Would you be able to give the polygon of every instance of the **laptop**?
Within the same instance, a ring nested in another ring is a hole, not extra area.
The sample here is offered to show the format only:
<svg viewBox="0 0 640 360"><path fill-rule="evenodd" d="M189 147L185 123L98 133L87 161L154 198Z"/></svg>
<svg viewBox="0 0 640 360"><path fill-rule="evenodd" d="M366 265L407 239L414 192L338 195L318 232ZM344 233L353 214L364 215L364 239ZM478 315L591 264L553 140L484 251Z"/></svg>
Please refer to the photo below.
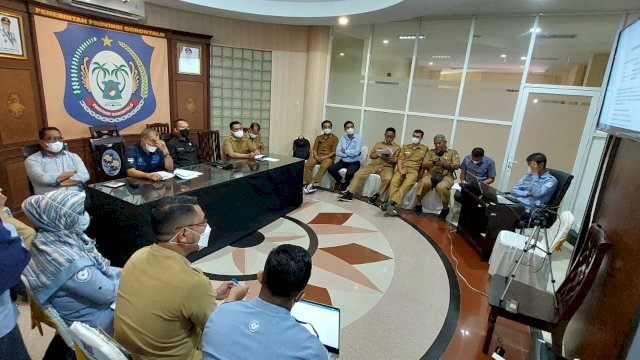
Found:
<svg viewBox="0 0 640 360"><path fill-rule="evenodd" d="M308 330L312 334L318 337L329 353L329 354L336 358L339 354L340 326L340 309L330 306L306 300L302 300L294 304L291 312L292 316Z"/></svg>
<svg viewBox="0 0 640 360"><path fill-rule="evenodd" d="M498 193L496 189L485 183L479 181L478 183L480 187L482 195L482 199L489 203L496 204L511 205L515 203L508 199L503 196L498 196Z"/></svg>

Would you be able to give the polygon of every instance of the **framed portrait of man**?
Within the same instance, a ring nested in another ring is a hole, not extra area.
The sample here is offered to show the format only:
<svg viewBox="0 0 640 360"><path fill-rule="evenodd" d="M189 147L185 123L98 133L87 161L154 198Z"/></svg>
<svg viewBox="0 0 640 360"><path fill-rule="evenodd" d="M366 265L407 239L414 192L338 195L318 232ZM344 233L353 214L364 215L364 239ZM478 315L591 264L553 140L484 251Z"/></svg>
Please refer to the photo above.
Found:
<svg viewBox="0 0 640 360"><path fill-rule="evenodd" d="M195 75L202 75L201 57L202 51L201 46L197 45L182 43L177 43L178 51L178 73L182 74Z"/></svg>
<svg viewBox="0 0 640 360"><path fill-rule="evenodd" d="M9 12L0 11L0 23L1 27L0 32L0 57L4 57L22 59L26 59L25 43L24 38L24 29L21 15Z"/></svg>

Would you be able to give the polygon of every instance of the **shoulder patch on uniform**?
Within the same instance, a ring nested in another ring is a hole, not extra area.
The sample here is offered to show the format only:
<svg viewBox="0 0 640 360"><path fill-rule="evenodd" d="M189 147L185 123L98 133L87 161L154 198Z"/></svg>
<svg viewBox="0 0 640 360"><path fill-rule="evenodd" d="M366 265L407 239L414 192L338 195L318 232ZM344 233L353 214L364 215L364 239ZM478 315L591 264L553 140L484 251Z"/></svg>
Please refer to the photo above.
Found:
<svg viewBox="0 0 640 360"><path fill-rule="evenodd" d="M127 162L131 163L135 163L134 162L135 159L131 157L128 157L127 160Z"/></svg>
<svg viewBox="0 0 640 360"><path fill-rule="evenodd" d="M74 277L76 281L81 283L86 282L91 278L91 271L89 268L85 267L77 272Z"/></svg>
<svg viewBox="0 0 640 360"><path fill-rule="evenodd" d="M550 182L544 185L548 188L552 188L553 187L553 183Z"/></svg>

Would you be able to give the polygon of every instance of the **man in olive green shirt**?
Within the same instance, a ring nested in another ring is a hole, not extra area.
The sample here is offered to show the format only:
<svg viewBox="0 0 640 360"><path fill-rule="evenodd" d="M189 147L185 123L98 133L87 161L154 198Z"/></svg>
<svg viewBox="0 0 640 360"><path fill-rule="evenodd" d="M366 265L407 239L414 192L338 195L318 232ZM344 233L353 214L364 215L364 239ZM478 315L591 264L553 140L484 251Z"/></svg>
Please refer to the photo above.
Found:
<svg viewBox="0 0 640 360"><path fill-rule="evenodd" d="M412 137L412 142L403 146L400 150L397 163L397 169L390 183L390 192L389 201L381 206L381 210L386 211L385 215L393 216L397 214L395 210L395 206L401 203L406 191L410 189L417 181L423 160L428 151L428 147L420 143L424 137L424 132L418 129L413 132Z"/></svg>
<svg viewBox="0 0 640 360"><path fill-rule="evenodd" d="M246 134L247 139L251 142L252 142L255 148L260 154L264 154L264 146L260 133L261 129L260 124L256 123L251 123L251 124Z"/></svg>
<svg viewBox="0 0 640 360"><path fill-rule="evenodd" d="M439 134L434 137L434 144L435 148L430 150L425 157L421 168L426 170L417 188L417 201L415 210L418 216L423 216L422 203L423 198L433 187L443 206L438 218L445 221L449 211L450 191L454 183L453 173L460 167L460 158L458 152L455 150L447 148L447 142L444 135ZM432 179L435 174L440 174L444 177L436 184L433 183Z"/></svg>
<svg viewBox="0 0 640 360"><path fill-rule="evenodd" d="M254 159L259 153L253 142L244 136L244 131L242 125L239 121L232 121L229 126L232 134L227 138L225 140L223 144L223 158L226 162L230 159Z"/></svg>
<svg viewBox="0 0 640 360"><path fill-rule="evenodd" d="M308 194L316 191L314 185L320 182L322 178L330 166L334 163L336 152L336 148L339 141L338 137L332 134L332 122L328 120L324 120L321 124L323 134L318 136L315 140L309 159L306 161L304 171L304 184L303 191ZM312 176L313 169L316 164L320 164L320 168L316 175Z"/></svg>
<svg viewBox="0 0 640 360"><path fill-rule="evenodd" d="M131 353L134 359L203 359L200 348L202 332L209 316L216 307L216 300L234 301L243 299L247 292L247 288L234 285L230 282L225 282L214 291L209 279L200 270L190 267L190 262L185 258L188 254L207 246L209 236L211 231L204 214L195 197L185 196L176 196L161 200L159 206L151 212L151 220L156 236L156 243L138 250L128 261L122 270L116 303L114 326L115 330L114 338Z"/></svg>
<svg viewBox="0 0 640 360"><path fill-rule="evenodd" d="M377 191L369 200L369 204L375 204L377 198L385 192L392 178L394 168L397 162L400 146L393 142L396 136L396 130L391 127L386 129L384 136L384 140L376 143L370 152L369 157L373 160L370 164L356 172L345 194L338 197L338 201L353 201L354 194L357 192L371 174L375 174L379 175L381 179L381 183Z"/></svg>

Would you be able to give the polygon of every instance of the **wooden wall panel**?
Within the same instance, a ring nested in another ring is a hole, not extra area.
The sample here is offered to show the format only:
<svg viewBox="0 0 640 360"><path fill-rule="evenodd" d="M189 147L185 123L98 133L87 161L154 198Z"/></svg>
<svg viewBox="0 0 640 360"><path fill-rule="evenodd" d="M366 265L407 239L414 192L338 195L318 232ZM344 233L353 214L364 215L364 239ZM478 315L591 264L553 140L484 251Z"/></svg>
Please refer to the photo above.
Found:
<svg viewBox="0 0 640 360"><path fill-rule="evenodd" d="M204 90L205 84L201 82L183 81L176 81L176 108L177 114L176 119L179 118L187 120L192 128L209 128L209 123L205 116L207 104L204 97L205 92Z"/></svg>
<svg viewBox="0 0 640 360"><path fill-rule="evenodd" d="M7 144L31 140L38 131L40 120L40 109L38 104L34 95L39 90L32 88L34 72L30 69L16 69L0 68L0 79L11 79L11 81L4 81L0 89L0 143Z"/></svg>

